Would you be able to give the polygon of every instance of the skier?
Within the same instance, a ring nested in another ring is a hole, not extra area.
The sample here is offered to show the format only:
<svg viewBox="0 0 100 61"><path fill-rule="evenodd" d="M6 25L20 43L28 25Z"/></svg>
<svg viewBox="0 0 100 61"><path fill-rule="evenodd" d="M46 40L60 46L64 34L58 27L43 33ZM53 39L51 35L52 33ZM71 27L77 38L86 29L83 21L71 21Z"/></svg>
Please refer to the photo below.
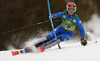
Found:
<svg viewBox="0 0 100 61"><path fill-rule="evenodd" d="M74 14L76 13L76 8L77 10L76 4L73 2L69 2L66 6L66 10L63 12L58 13L54 14L52 14L52 20L55 21L59 19L60 18L62 18L62 22L61 25L59 25L55 30L55 34L56 32L57 38L59 43L65 41L69 40L73 37L76 26L77 25L81 33L81 43L84 47L87 43L87 41L85 39L85 31L82 25L81 21L78 16L79 15ZM45 48L46 49L49 48L57 44L56 43L55 37L53 31L45 37L38 41L34 44L33 43L33 47L27 47L23 50L19 51L22 53L31 52L29 51L34 51L34 46L36 50L43 52Z"/></svg>

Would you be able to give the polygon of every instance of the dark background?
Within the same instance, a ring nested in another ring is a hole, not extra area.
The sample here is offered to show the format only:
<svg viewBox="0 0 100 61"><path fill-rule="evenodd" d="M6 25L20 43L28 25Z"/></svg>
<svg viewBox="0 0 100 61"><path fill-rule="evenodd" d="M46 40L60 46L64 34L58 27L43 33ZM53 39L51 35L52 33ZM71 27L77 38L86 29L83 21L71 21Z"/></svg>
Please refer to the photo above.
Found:
<svg viewBox="0 0 100 61"><path fill-rule="evenodd" d="M36 36L37 34L38 38L41 37L42 33L40 32L41 30L45 32L46 31L52 31L51 25L50 22L42 24L35 26L33 26L22 29L16 31L8 32L8 31L22 27L24 27L28 25L36 24L36 23L48 20L49 15L48 12L47 1L45 0L0 0L0 50L7 50L7 46L11 45L15 48L22 48L21 46L23 43L24 42L31 38L37 37ZM87 22L90 18L93 13L98 13L99 17L100 15L100 0L50 0L51 10L52 13L56 13L64 11L66 8L66 3L70 1L70 2L72 1L76 3L77 5L77 10L76 14L79 15L80 18L82 22ZM60 23L61 25L61 19L58 20L60 21L54 22L54 26L57 27ZM77 27L75 34L75 36L78 32L76 31L79 31Z"/></svg>

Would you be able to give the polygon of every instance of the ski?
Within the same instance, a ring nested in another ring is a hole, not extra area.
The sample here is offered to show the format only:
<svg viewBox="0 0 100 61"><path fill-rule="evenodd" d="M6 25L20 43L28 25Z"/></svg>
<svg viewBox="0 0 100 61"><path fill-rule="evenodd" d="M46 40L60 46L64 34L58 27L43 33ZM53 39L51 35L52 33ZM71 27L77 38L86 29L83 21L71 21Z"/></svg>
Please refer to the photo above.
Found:
<svg viewBox="0 0 100 61"><path fill-rule="evenodd" d="M97 43L97 41L91 41L87 42L87 44L90 44Z"/></svg>
<svg viewBox="0 0 100 61"><path fill-rule="evenodd" d="M21 54L31 52L35 52L33 53L38 52L44 52L44 47L42 46L40 47L36 50L32 49L34 50L31 50L25 51L25 49L17 51L11 51L11 52L13 56Z"/></svg>
<svg viewBox="0 0 100 61"><path fill-rule="evenodd" d="M21 51L11 51L11 52L13 56L24 53L26 52L23 50L19 50Z"/></svg>

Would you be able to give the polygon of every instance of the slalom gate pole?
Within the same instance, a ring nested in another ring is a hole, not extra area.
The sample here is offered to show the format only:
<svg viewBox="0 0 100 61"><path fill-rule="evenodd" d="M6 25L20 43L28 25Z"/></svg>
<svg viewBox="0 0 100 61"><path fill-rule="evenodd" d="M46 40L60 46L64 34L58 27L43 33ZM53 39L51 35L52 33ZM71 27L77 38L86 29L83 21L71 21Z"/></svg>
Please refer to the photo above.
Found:
<svg viewBox="0 0 100 61"><path fill-rule="evenodd" d="M55 32L53 23L52 18L50 7L50 5L49 0L47 0L49 13L50 17L50 19L53 31L56 41L58 45L59 49L61 49L61 48L57 39L56 33Z"/></svg>
<svg viewBox="0 0 100 61"><path fill-rule="evenodd" d="M34 26L45 23L50 22L50 20L48 20L34 24L25 26L26 27L22 27L15 29L3 32L3 34L4 34L15 31L23 29L29 27Z"/></svg>

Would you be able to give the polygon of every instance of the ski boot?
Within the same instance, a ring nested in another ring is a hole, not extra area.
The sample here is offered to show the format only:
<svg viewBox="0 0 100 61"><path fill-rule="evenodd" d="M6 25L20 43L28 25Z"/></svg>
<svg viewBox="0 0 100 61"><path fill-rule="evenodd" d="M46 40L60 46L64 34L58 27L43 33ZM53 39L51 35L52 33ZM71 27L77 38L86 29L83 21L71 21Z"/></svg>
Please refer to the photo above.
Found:
<svg viewBox="0 0 100 61"><path fill-rule="evenodd" d="M26 53L30 51L31 51L30 47L26 47L24 50L16 51L11 51L12 55L14 56L19 54Z"/></svg>

